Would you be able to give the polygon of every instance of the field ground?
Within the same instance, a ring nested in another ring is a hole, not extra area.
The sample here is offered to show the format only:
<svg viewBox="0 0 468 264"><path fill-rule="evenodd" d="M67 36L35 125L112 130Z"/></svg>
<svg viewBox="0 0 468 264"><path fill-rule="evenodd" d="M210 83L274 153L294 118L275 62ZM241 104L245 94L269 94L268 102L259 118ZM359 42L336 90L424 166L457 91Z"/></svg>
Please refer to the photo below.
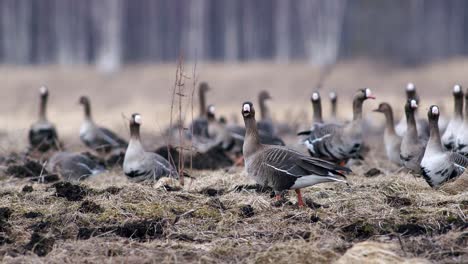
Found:
<svg viewBox="0 0 468 264"><path fill-rule="evenodd" d="M151 184L129 183L119 167L76 185L34 183L27 179L8 176L6 163L2 162L0 194L0 259L5 263L108 263L184 263L188 262L211 263L319 263L337 261L341 263L377 262L384 263L468 262L468 174L440 190L431 189L424 181L405 172L399 172L382 157L381 138L371 138L372 149L365 161L352 164L353 173L348 177L350 184L324 184L304 189L308 207L298 209L293 192L284 202L274 203L268 190L252 189L252 182L239 167L229 171L194 171L195 180L189 180L183 188L169 180ZM31 68L0 68L0 79L3 102L0 106L2 127L1 144L2 156L25 150L28 127L35 120L37 104L37 86L47 84L51 91L49 118L55 122L67 149L83 150L77 135L83 113L76 101L81 94L91 95L96 120L124 135L128 135L126 118L134 111L144 114L143 139L148 148L164 144L156 135L167 125L172 83L175 75L175 65L129 67L115 75L99 75L91 69ZM198 65L199 80L208 80L213 87L208 100L217 104L219 112L231 118L232 113L237 114L242 101L253 98L260 89L269 89L274 97L271 106L277 120L286 121L288 109L296 118L305 112L302 124L308 126L310 103L308 98L317 80L319 70L302 64L278 65L256 64L223 66L225 65ZM373 88L379 100L366 106L366 114L381 122L382 117L368 112L383 99L396 103L403 95L402 89L407 81L414 81L420 90L424 108L433 103L441 103L450 110L450 88L455 82L468 83L465 71L468 60L458 59L414 69L372 64L363 60L338 64L325 83L325 92L336 87L344 106L340 109L342 118L348 117L349 97L357 88L367 86ZM375 175L368 172L376 167Z"/></svg>

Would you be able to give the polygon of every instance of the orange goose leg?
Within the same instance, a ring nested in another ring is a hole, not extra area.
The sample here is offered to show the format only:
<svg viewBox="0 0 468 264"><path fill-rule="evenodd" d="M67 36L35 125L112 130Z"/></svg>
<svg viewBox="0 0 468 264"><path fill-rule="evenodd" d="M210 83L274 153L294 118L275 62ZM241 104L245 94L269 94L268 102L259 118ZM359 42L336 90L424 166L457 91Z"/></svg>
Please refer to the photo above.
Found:
<svg viewBox="0 0 468 264"><path fill-rule="evenodd" d="M235 161L233 165L233 167L242 166L244 165L244 160L243 156L238 157L240 158L235 159Z"/></svg>
<svg viewBox="0 0 468 264"><path fill-rule="evenodd" d="M303 201L302 196L300 189L296 189L295 191L297 195L298 202L298 206L301 207L303 207L305 205Z"/></svg>
<svg viewBox="0 0 468 264"><path fill-rule="evenodd" d="M275 197L276 201L280 201L282 198L281 194L279 194L275 195Z"/></svg>
<svg viewBox="0 0 468 264"><path fill-rule="evenodd" d="M339 166L344 167L346 164L346 162L344 161L340 161L338 164Z"/></svg>

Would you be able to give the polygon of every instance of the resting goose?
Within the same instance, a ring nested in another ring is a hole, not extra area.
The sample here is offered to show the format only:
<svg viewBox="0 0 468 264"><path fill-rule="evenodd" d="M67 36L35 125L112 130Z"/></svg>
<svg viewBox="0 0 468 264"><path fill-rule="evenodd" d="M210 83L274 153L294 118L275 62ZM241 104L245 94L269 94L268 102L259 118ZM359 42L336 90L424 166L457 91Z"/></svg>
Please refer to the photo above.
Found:
<svg viewBox="0 0 468 264"><path fill-rule="evenodd" d="M105 172L104 167L99 164L95 161L91 159L87 156L82 154L67 152L57 152L50 158L47 164L47 170L54 172L58 174L66 181L76 182L87 178L93 175Z"/></svg>
<svg viewBox="0 0 468 264"><path fill-rule="evenodd" d="M178 177L178 174L174 167L164 158L158 154L145 151L140 140L140 134L141 116L138 114L132 114L129 127L130 127L130 140L126 150L123 165L123 170L126 176L127 176L132 180L138 182L148 180L156 181L163 176L167 176Z"/></svg>
<svg viewBox="0 0 468 264"><path fill-rule="evenodd" d="M407 128L402 140L401 144L400 153L400 157L404 166L405 167L418 174L421 172L420 164L422 157L424 153L424 144L418 137L415 115L418 106L415 99L409 99L405 105L405 112L407 124Z"/></svg>
<svg viewBox="0 0 468 264"><path fill-rule="evenodd" d="M82 141L85 145L99 153L103 153L107 154L114 150L118 149L122 149L126 147L127 142L119 137L113 132L108 129L101 127L97 126L94 122L91 115L91 108L89 98L85 96L81 96L79 103L83 105L84 109L85 117L84 121L81 126L80 131L80 137Z"/></svg>
<svg viewBox="0 0 468 264"><path fill-rule="evenodd" d="M417 111L416 114L416 124L418 131L418 135L422 140L426 140L429 136L429 132L427 120L419 118L417 118ZM420 98L419 100L419 96L417 93L415 85L412 83L408 83L406 87L406 94L407 100L414 99L419 105ZM395 128L397 135L403 137L407 128L407 124L405 115L404 115Z"/></svg>
<svg viewBox="0 0 468 264"><path fill-rule="evenodd" d="M422 175L431 187L437 187L449 180L460 176L468 165L468 159L462 155L457 153L444 151L441 140L438 124L438 120L440 113L438 106L432 105L428 111L428 115L430 130L430 137L421 162Z"/></svg>
<svg viewBox="0 0 468 264"><path fill-rule="evenodd" d="M386 153L388 159L395 164L399 165L403 165L400 156L400 149L402 138L396 134L395 129L393 113L392 107L387 103L381 103L378 108L373 111L376 112L383 113L385 117L386 121L384 133L384 142Z"/></svg>
<svg viewBox="0 0 468 264"><path fill-rule="evenodd" d="M200 116L193 120L192 124L190 126L190 131L192 131L193 135L197 136L208 137L208 122L206 116L206 94L210 89L207 83L205 82L200 83L198 90L199 102L200 111L199 115Z"/></svg>
<svg viewBox="0 0 468 264"><path fill-rule="evenodd" d="M266 91L261 91L259 94L258 99L260 110L261 118L257 125L258 125L258 129L262 131L266 134L273 136L275 134L273 122L270 113L268 106L266 103L266 101L272 98L268 92Z"/></svg>
<svg viewBox="0 0 468 264"><path fill-rule="evenodd" d="M460 129L463 122L463 93L462 89L460 85L456 85L453 87L454 107L454 116L450 120L446 129L441 139L443 145L447 150L451 150L455 148L457 134L460 133Z"/></svg>
<svg viewBox="0 0 468 264"><path fill-rule="evenodd" d="M353 120L350 122L342 126L330 124L322 126L316 126L310 131L308 131L309 136L304 141L304 143L307 147L311 156L320 158L335 162L345 163L352 158L360 158L360 153L363 142L362 131L362 110L363 102L368 99L375 99L369 88L359 90L354 97L353 102ZM307 133L302 131L299 135L304 135Z"/></svg>
<svg viewBox="0 0 468 264"><path fill-rule="evenodd" d="M59 145L58 136L55 126L47 120L46 113L48 94L48 90L45 86L41 86L39 90L40 94L40 100L39 117L38 121L34 123L31 127L29 131L29 142L32 149L37 150L41 152L45 152L51 149L55 150L59 149Z"/></svg>
<svg viewBox="0 0 468 264"><path fill-rule="evenodd" d="M245 102L242 106L242 113L244 120L246 131L246 136L243 146L243 150L246 170L249 176L253 178L259 184L271 187L277 195L277 199L282 191L293 189L296 191L299 207L304 205L300 189L320 183L336 181L346 182L345 172L350 172L351 170L323 160L306 156L298 152L282 146L263 145L260 141L255 118L255 111L252 102Z"/></svg>

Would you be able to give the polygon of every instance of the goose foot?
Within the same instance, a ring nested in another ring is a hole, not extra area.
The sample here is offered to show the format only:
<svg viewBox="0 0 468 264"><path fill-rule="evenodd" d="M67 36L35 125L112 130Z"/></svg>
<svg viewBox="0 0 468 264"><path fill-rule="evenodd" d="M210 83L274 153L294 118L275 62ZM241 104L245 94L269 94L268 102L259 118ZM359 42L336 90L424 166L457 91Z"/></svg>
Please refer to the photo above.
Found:
<svg viewBox="0 0 468 264"><path fill-rule="evenodd" d="M297 195L298 202L298 206L300 207L304 207L305 203L304 205L304 202L302 198L302 195L300 189L296 189L295 191Z"/></svg>

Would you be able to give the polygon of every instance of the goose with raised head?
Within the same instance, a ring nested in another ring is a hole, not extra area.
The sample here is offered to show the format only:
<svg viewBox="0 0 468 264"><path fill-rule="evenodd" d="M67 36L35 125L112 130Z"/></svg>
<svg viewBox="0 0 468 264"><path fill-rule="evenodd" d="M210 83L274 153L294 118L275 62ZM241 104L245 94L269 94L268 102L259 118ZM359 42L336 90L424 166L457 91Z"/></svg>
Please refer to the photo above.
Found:
<svg viewBox="0 0 468 264"><path fill-rule="evenodd" d="M199 108L200 109L199 116L195 119L193 121L190 126L190 130L193 135L195 136L208 137L208 123L206 115L206 94L210 89L209 85L205 82L201 82L198 88Z"/></svg>
<svg viewBox="0 0 468 264"><path fill-rule="evenodd" d="M338 101L338 97L336 92L333 91L329 93L329 95L331 106L331 111L330 115L332 123L333 122L338 122L338 115L337 111Z"/></svg>
<svg viewBox="0 0 468 264"><path fill-rule="evenodd" d="M453 87L454 107L454 115L450 120L446 129L441 139L443 145L447 150L451 150L455 148L456 140L457 136L460 132L460 128L463 122L463 99L464 101L462 87L458 84Z"/></svg>
<svg viewBox="0 0 468 264"><path fill-rule="evenodd" d="M309 133L308 137L304 140L304 144L306 145L311 156L316 157L335 162L345 163L352 158L361 158L360 155L361 148L363 144L362 127L362 109L364 101L368 99L375 99L370 89L366 88L358 91L355 95L353 101L353 120L350 122L342 126L332 124L321 126L315 126ZM302 135L303 133L298 133Z"/></svg>
<svg viewBox="0 0 468 264"><path fill-rule="evenodd" d="M418 130L418 135L420 139L425 140L429 137L429 133L428 124L427 120L422 118L418 118L417 111L415 114L416 125ZM408 83L405 90L406 94L407 100L411 100L412 99L416 100L416 103L419 104L420 99L416 89L416 86L412 83ZM399 121L395 128L397 135L403 137L405 133L407 128L407 123L405 114Z"/></svg>
<svg viewBox="0 0 468 264"><path fill-rule="evenodd" d="M272 98L268 92L264 90L259 93L258 98L259 105L260 109L260 113L261 119L258 121L257 126L258 124L258 129L262 131L266 134L273 136L275 135L275 131L273 121L271 115L270 110L267 104L267 100L273 99Z"/></svg>
<svg viewBox="0 0 468 264"><path fill-rule="evenodd" d="M409 99L405 105L405 112L407 124L407 128L405 133L402 139L400 150L400 158L405 168L409 169L415 173L419 174L421 172L420 163L424 153L425 144L421 140L418 136L418 134L415 117L415 113L418 107L417 103L415 99Z"/></svg>
<svg viewBox="0 0 468 264"><path fill-rule="evenodd" d="M56 150L60 148L60 144L58 139L58 135L55 127L52 123L48 121L46 114L48 97L49 93L47 87L43 86L39 88L40 95L39 118L30 128L28 137L30 145L33 150L37 150L41 152L45 152L49 150Z"/></svg>
<svg viewBox="0 0 468 264"><path fill-rule="evenodd" d="M438 124L438 120L440 113L438 106L433 105L429 108L428 115L430 130L430 137L428 142L420 165L421 167L423 177L431 187L437 187L450 180L456 178L462 174L468 165L468 158L467 158L460 154L448 151L444 151L441 140Z"/></svg>
<svg viewBox="0 0 468 264"><path fill-rule="evenodd" d="M246 170L249 176L253 178L258 184L271 187L275 192L278 199L281 192L292 189L296 192L299 206L304 206L300 189L306 187L325 182L347 182L344 173L352 171L351 170L317 158L306 156L301 153L283 146L264 145L260 141L257 125L255 118L255 110L251 102L245 102L242 106L242 113L244 120L246 130L246 134L243 149Z"/></svg>
<svg viewBox="0 0 468 264"><path fill-rule="evenodd" d="M80 181L86 179L91 176L99 174L105 172L105 168L95 161L91 159L87 156L82 154L77 153L65 152L57 152L50 158L48 162L46 167L48 171L57 173L59 175L66 181L75 182Z"/></svg>
<svg viewBox="0 0 468 264"><path fill-rule="evenodd" d="M126 150L123 165L123 170L126 176L127 176L132 180L137 182L144 181L156 181L162 177L166 176L173 177L178 177L178 174L176 170L169 161L158 154L152 152L148 152L143 148L140 137L140 127L142 123L141 115L137 114L132 114L129 124L130 130L130 140Z"/></svg>
<svg viewBox="0 0 468 264"><path fill-rule="evenodd" d="M79 103L83 105L85 117L83 122L80 128L80 138L85 145L90 148L100 153L106 154L111 152L117 149L123 149L127 146L127 142L118 136L113 132L106 128L100 127L94 123L91 113L91 107L89 98L85 96L81 96Z"/></svg>
<svg viewBox="0 0 468 264"><path fill-rule="evenodd" d="M385 118L384 142L386 153L388 159L395 164L399 165L403 165L403 164L400 158L400 150L402 138L396 134L395 129L394 119L392 107L387 103L381 103L378 108L373 111L378 112L384 114Z"/></svg>
<svg viewBox="0 0 468 264"><path fill-rule="evenodd" d="M462 124L461 125L456 133L456 142L455 151L465 156L466 157L468 157L468 88L467 90L464 97L465 102L464 105L464 111L465 111Z"/></svg>

